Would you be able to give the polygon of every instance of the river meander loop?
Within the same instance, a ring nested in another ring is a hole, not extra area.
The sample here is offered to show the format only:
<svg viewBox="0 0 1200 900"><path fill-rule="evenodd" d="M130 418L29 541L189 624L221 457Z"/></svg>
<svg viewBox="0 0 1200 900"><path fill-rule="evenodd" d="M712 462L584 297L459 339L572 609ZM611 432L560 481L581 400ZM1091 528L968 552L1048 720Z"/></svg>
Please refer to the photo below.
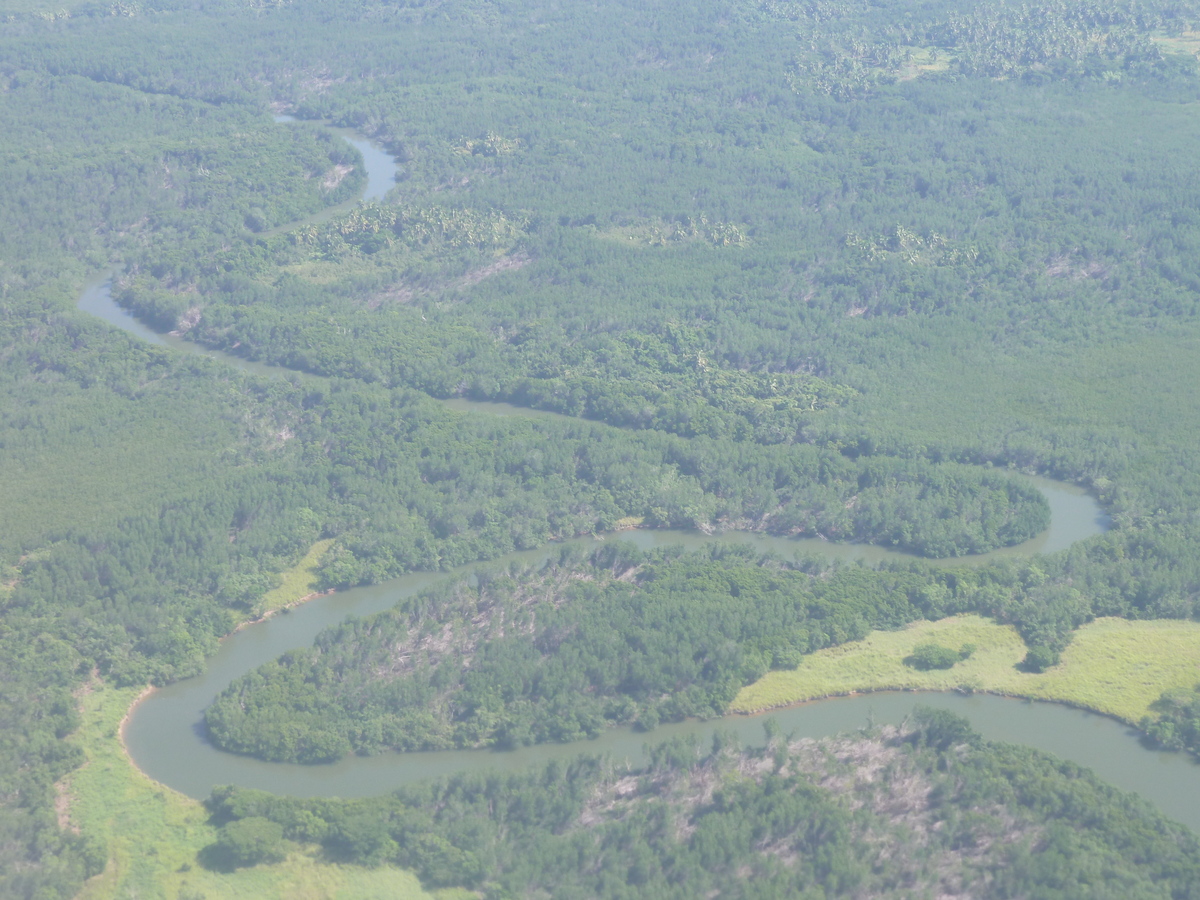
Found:
<svg viewBox="0 0 1200 900"><path fill-rule="evenodd" d="M372 796L421 779L480 769L514 770L544 761L604 753L636 762L642 759L644 743L692 733L704 740L716 729L734 730L746 744L762 743L764 718L775 718L784 731L815 738L875 723L899 723L919 703L950 709L967 717L985 737L1030 745L1092 768L1102 779L1142 795L1172 817L1200 831L1200 768L1185 755L1146 750L1133 730L1113 719L1057 704L940 693L884 693L821 701L757 716L664 725L648 735L615 728L594 741L562 745L541 745L508 752L452 751L349 757L331 765L309 766L265 762L218 751L206 741L201 714L214 697L237 677L291 649L310 645L318 632L347 618L380 611L454 573L415 573L387 583L319 597L290 612L243 628L226 638L204 674L155 691L131 711L122 734L133 761L151 778L191 796L204 799L217 784L233 784L299 796ZM1093 498L1076 487L1040 478L1032 479L1051 504L1052 526L1033 540L988 554L945 561L956 565L979 564L1001 556L1029 556L1064 549L1077 541L1106 530L1109 521ZM742 541L787 555L802 551L872 563L905 555L884 548L734 533L715 535L661 530L628 532L600 540L626 539L644 548L671 545L697 546L712 541ZM259 375L287 372L154 332L116 304L107 279L88 287L80 298L79 308L146 341L215 358ZM396 161L362 135L334 130L362 153L369 177L361 199L379 200L395 182ZM546 415L504 404L446 400L447 407L463 414ZM555 547L513 554L497 562L523 561L535 565L558 551Z"/></svg>

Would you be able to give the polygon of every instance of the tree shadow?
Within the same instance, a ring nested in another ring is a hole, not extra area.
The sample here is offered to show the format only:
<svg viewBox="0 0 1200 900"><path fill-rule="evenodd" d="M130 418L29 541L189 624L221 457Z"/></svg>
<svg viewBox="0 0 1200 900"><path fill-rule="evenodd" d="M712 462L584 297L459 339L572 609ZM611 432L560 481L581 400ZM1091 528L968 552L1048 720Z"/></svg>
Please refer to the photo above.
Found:
<svg viewBox="0 0 1200 900"><path fill-rule="evenodd" d="M227 848L216 843L203 847L197 854L197 861L205 869L212 872L224 874L230 874L238 869L239 865Z"/></svg>

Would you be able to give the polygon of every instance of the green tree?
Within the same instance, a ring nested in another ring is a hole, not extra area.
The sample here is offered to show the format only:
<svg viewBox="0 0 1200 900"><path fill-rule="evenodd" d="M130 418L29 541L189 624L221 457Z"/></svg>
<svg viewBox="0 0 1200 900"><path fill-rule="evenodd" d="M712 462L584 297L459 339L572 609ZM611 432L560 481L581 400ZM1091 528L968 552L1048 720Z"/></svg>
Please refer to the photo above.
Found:
<svg viewBox="0 0 1200 900"><path fill-rule="evenodd" d="M230 822L224 825L215 845L220 857L234 867L242 867L281 861L285 855L282 848L283 834L282 826L264 817L254 816Z"/></svg>
<svg viewBox="0 0 1200 900"><path fill-rule="evenodd" d="M918 645L913 651L911 655L904 660L906 664L921 671L951 668L963 658L959 651L931 642L927 642Z"/></svg>

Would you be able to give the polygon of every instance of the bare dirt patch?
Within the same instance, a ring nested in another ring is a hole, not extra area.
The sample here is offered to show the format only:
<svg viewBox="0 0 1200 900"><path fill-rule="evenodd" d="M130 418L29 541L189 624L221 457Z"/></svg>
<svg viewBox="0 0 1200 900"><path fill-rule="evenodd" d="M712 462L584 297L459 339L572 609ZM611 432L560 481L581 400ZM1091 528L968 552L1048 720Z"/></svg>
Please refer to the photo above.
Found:
<svg viewBox="0 0 1200 900"><path fill-rule="evenodd" d="M365 304L368 309L377 309L386 304L393 305L402 305L424 297L437 297L449 291L456 291L475 286L490 277L506 272L519 270L532 262L532 258L526 253L517 253L501 258L487 265L472 270L453 280L436 281L420 285L402 282L398 282L368 297Z"/></svg>
<svg viewBox="0 0 1200 900"><path fill-rule="evenodd" d="M367 308L374 310L386 303L400 305L409 303L418 296L418 292L413 287L403 284L397 284L371 296L366 303Z"/></svg>
<svg viewBox="0 0 1200 900"><path fill-rule="evenodd" d="M334 166L324 177L322 181L322 189L328 192L333 190L338 187L347 176L353 171L355 167L351 165L340 164Z"/></svg>
<svg viewBox="0 0 1200 900"><path fill-rule="evenodd" d="M202 309L198 306L193 306L187 310L185 314L177 321L176 329L169 333L173 336L181 336L193 328L200 322L202 315Z"/></svg>
<svg viewBox="0 0 1200 900"><path fill-rule="evenodd" d="M455 283L457 287L466 287L475 285L490 277L503 272L519 270L529 264L532 260L526 253L518 253L510 256L506 256L487 266L468 272Z"/></svg>
<svg viewBox="0 0 1200 900"><path fill-rule="evenodd" d="M1045 266L1045 274L1051 277L1068 278L1078 281L1090 279L1105 280L1109 273L1109 268L1098 260L1085 260L1074 254L1059 254L1048 260Z"/></svg>
<svg viewBox="0 0 1200 900"><path fill-rule="evenodd" d="M554 570L543 577L530 581L512 596L485 588L479 590L463 582L456 586L454 599L437 615L449 617L439 628L431 629L429 618L414 615L404 638L392 644L385 657L379 660L372 671L376 679L391 679L405 676L418 668L434 667L449 656L457 659L464 669L469 668L480 643L500 639L509 634L534 634L538 621L533 607L546 603L557 609L567 602L566 588L569 582L581 580L578 574L567 570Z"/></svg>
<svg viewBox="0 0 1200 900"><path fill-rule="evenodd" d="M70 813L73 799L67 784L61 781L54 784L55 794L54 808L58 827L63 831L69 831L75 834L80 834L80 827L72 821Z"/></svg>
<svg viewBox="0 0 1200 900"><path fill-rule="evenodd" d="M590 798L575 825L586 829L625 819L647 804L669 803L673 838L685 844L691 839L701 819L712 811L716 793L727 785L773 778L788 779L797 790L806 785L828 792L832 800L852 815L853 829L864 857L890 869L916 895L949 900L972 897L985 874L1010 853L1013 846L1037 841L1039 828L992 804L971 809L971 822L946 820L945 792L956 790L957 779L929 766L929 760L913 753L907 730L887 727L871 733L817 740L808 739L772 744L771 750L745 752L731 749L685 769L632 772L617 770ZM757 852L790 867L797 861L800 851L796 834L779 834L756 845ZM883 896L869 888L853 895L860 898ZM963 745L947 752L952 756L972 752ZM754 866L747 866L742 877L751 877Z"/></svg>
<svg viewBox="0 0 1200 900"><path fill-rule="evenodd" d="M1200 31L1193 30L1183 32L1177 35L1171 36L1163 35L1150 38L1167 52L1178 53L1186 53L1196 56L1200 56Z"/></svg>

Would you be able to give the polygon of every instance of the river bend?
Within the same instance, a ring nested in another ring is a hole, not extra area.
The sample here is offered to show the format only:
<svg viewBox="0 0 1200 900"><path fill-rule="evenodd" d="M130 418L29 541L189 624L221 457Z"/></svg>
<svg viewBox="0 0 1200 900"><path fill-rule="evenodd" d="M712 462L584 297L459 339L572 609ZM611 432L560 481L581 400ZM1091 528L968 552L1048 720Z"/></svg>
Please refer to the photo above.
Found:
<svg viewBox="0 0 1200 900"><path fill-rule="evenodd" d="M300 796L362 796L379 794L420 779L476 769L510 770L583 753L609 753L619 759L642 760L644 744L686 733L705 738L718 728L735 731L746 744L762 743L764 718L775 718L785 731L814 738L875 723L899 723L919 703L946 708L966 716L985 737L1027 744L1085 765L1114 785L1140 793L1168 815L1200 831L1200 768L1184 755L1146 750L1133 730L1112 719L1059 705L978 695L887 693L828 700L752 717L736 716L713 722L664 725L648 735L616 728L594 741L565 745L542 745L509 752L453 751L350 757L332 765L306 766L265 762L218 751L205 738L201 713L215 696L236 678L286 651L311 644L318 632L351 616L369 615L456 573L415 573L385 584L325 595L290 612L241 629L223 641L204 674L153 692L131 712L123 733L133 761L152 778L193 797L205 798L216 784L233 784ZM1107 518L1091 496L1074 487L1040 478L1032 480L1050 502L1053 523L1048 531L1026 543L984 555L943 561L948 564L979 564L1001 556L1027 556L1060 550L1108 528ZM712 541L741 541L789 555L799 551L873 563L905 555L879 547L789 539L741 533L714 535L662 530L630 532L598 540L626 539L646 549L671 544L695 546ZM79 308L148 342L215 358L256 374L289 374L287 370L252 362L153 331L115 303L106 278L88 287L80 298ZM397 164L382 147L352 132L335 130L363 154L368 179L361 199L380 199L394 183ZM505 404L453 400L444 405L463 414L554 416ZM509 555L499 563L521 560L534 565L558 551L555 547ZM336 213L341 207L316 214L315 221ZM597 539L582 539L574 543L593 545Z"/></svg>

